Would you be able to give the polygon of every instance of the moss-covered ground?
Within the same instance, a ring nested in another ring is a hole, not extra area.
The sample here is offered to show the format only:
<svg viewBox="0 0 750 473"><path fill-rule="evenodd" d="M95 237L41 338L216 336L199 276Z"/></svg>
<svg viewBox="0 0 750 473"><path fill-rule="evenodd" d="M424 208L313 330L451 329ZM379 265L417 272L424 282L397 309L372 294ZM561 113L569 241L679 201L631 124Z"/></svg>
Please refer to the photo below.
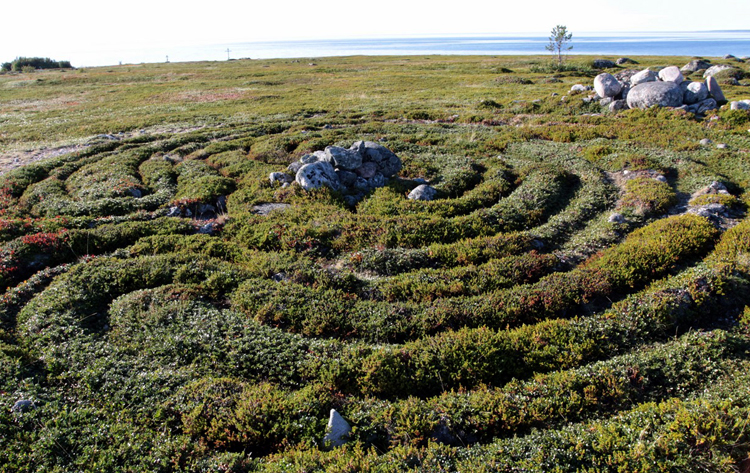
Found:
<svg viewBox="0 0 750 473"><path fill-rule="evenodd" d="M414 56L155 64L0 75L0 348L0 472L136 471L381 472L750 471L750 238L750 112L722 109L703 117L662 109L611 113L569 88L593 83L592 58L573 57L558 71L547 57L488 57ZM272 185L267 176L310 152L359 140L377 141L402 157L402 173L352 208L336 192ZM353 426L347 445L333 449L322 441L332 407ZM750 66L739 62L740 80L721 82L728 100L750 98ZM439 200L418 203L405 197L424 178L439 190ZM686 64L690 58L642 57L637 68ZM289 204L265 215L257 212L258 204Z"/></svg>

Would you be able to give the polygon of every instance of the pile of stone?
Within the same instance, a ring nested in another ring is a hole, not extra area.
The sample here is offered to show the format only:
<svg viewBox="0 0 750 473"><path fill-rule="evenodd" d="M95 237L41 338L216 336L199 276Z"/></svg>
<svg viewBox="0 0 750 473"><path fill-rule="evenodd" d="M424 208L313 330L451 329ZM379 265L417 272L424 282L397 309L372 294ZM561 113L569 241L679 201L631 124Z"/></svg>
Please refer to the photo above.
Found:
<svg viewBox="0 0 750 473"><path fill-rule="evenodd" d="M656 72L649 69L638 70L624 70L615 75L606 72L598 75L593 82L596 95L590 98L608 107L612 112L632 108L646 109L653 106L670 107L687 111L699 115L715 109L727 101L714 75L733 66L721 65L713 66L703 60L693 60L681 69L676 66L668 66ZM692 73L704 69L704 81L690 81L684 79L683 73Z"/></svg>
<svg viewBox="0 0 750 473"><path fill-rule="evenodd" d="M300 160L289 165L286 172L275 172L270 174L269 178L272 183L278 182L285 187L295 182L305 190L312 190L325 186L333 190L342 192L346 200L351 204L358 202L371 190L385 185L388 179L396 175L402 169L402 162L392 151L377 143L369 141L357 141L349 149L331 145L322 150L303 156Z"/></svg>
<svg viewBox="0 0 750 473"><path fill-rule="evenodd" d="M269 177L271 183L278 183L283 187L287 187L295 183L306 190L318 189L324 186L342 193L346 202L353 206L372 190L386 185L389 179L394 177L402 168L402 162L395 153L380 144L369 141L357 141L349 149L331 145L322 150L303 156L300 160L289 165L286 172L272 172ZM418 200L432 200L437 192L421 180L415 180L415 184L421 184L408 198Z"/></svg>

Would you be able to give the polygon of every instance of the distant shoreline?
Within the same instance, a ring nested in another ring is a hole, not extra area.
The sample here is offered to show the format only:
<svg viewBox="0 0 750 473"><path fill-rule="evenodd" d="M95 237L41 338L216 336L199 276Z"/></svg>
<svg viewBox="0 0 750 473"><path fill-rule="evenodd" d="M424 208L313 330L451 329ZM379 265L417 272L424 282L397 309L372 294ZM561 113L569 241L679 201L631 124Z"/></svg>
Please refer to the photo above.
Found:
<svg viewBox="0 0 750 473"><path fill-rule="evenodd" d="M548 42L547 35L540 33L525 34L502 34L420 37L369 38L246 42L240 43L223 43L206 45L154 46L145 48L93 51L54 51L49 54L68 59L75 65L81 67L111 66L121 64L176 62L218 61L243 58L258 59L293 59L350 56L454 55L545 55L544 47ZM729 53L737 57L750 56L750 30L733 30L727 31L679 32L583 33L577 35L574 31L571 55L629 56L684 56L721 57Z"/></svg>

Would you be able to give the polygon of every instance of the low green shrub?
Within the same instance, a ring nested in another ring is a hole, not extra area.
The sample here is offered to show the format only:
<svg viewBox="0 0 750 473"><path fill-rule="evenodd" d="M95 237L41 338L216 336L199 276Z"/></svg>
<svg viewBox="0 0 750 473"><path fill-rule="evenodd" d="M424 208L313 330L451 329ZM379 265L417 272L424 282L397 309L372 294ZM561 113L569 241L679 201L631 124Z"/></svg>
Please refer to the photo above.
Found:
<svg viewBox="0 0 750 473"><path fill-rule="evenodd" d="M636 178L627 180L625 184L625 193L621 200L620 206L624 208L631 208L636 214L648 216L653 215L661 215L667 212L668 209L676 203L676 195L674 191L667 183L648 177L638 177Z"/></svg>

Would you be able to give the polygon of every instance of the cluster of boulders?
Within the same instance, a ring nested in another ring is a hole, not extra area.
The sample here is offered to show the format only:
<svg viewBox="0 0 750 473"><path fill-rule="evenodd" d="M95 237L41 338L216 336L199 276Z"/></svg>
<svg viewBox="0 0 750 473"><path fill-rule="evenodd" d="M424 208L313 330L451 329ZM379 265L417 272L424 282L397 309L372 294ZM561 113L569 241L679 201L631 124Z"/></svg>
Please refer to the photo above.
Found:
<svg viewBox="0 0 750 473"><path fill-rule="evenodd" d="M396 175L402 169L402 162L395 153L380 144L369 141L356 141L349 149L330 145L324 150L305 155L298 161L289 165L286 172L275 172L270 174L269 178L272 183L278 182L283 186L287 186L295 182L305 190L312 190L325 186L333 190L342 192L349 203L355 203L360 200L373 189L384 186L388 179Z"/></svg>
<svg viewBox="0 0 750 473"><path fill-rule="evenodd" d="M639 70L626 69L614 75L606 72L595 77L593 89L597 93L587 100L594 100L614 111L636 108L645 109L653 106L670 107L701 115L727 102L715 76L723 71L737 70L733 65L713 65L703 60L697 59L691 61L681 68L674 66L664 67L657 72L649 69ZM750 99L731 103L731 109L750 109ZM694 81L686 80L683 74L687 75L703 70L703 81ZM573 93L591 90L590 87L577 84L570 89ZM626 64L632 61L622 57L616 64ZM614 62L608 60L608 64L597 65L615 67Z"/></svg>
<svg viewBox="0 0 750 473"><path fill-rule="evenodd" d="M324 186L342 193L348 204L353 205L362 200L366 194L377 188L382 187L402 169L402 162L398 156L386 147L371 141L357 141L348 148L329 146L322 151L317 151L303 156L297 161L289 165L286 172L273 172L268 176L271 183L277 183L283 187L287 187L295 183L305 190L314 190ZM421 179L415 179L414 183L419 185L407 196L410 200L433 200L438 192Z"/></svg>

